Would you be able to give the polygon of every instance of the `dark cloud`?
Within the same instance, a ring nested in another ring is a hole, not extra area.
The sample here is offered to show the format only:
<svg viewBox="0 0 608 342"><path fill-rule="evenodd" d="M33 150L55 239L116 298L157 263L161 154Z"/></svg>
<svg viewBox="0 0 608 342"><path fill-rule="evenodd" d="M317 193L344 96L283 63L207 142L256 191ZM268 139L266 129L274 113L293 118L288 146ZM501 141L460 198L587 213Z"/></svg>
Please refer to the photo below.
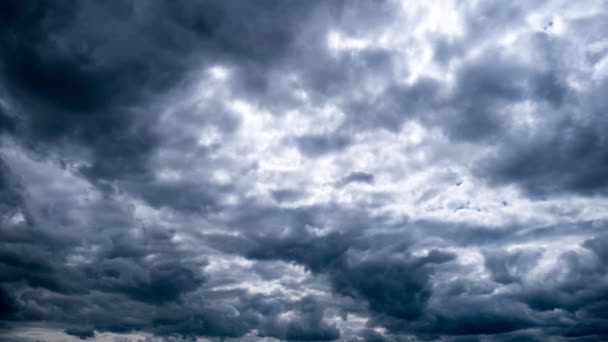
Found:
<svg viewBox="0 0 608 342"><path fill-rule="evenodd" d="M436 325L429 329L429 333L441 333L453 335L469 335L490 334L488 335L507 333L537 326L532 318L527 316L521 307L516 304L510 303L501 303L499 298L488 302L483 300L456 300L449 305L453 309L452 313L438 314L433 323ZM476 310L470 310L472 306Z"/></svg>
<svg viewBox="0 0 608 342"><path fill-rule="evenodd" d="M348 136L332 133L324 135L310 135L299 137L296 140L297 146L301 153L306 155L315 157L342 150L349 146L351 140Z"/></svg>
<svg viewBox="0 0 608 342"><path fill-rule="evenodd" d="M601 3L589 14L543 4L505 4L495 1L456 4L450 11L461 22L444 33L450 15L424 5L382 1L207 1L140 1L59 2L7 1L0 4L0 326L3 339L20 340L18 332L35 324L79 338L94 340L99 332L147 334L149 339L193 340L199 337L246 340L265 338L289 341L434 341L599 341L608 339L607 237L604 210L608 181L606 73L606 7Z"/></svg>
<svg viewBox="0 0 608 342"><path fill-rule="evenodd" d="M286 234L285 233L281 236L275 236L263 234L255 235L249 238L236 238L217 237L213 238L219 247L231 252L235 252L246 256L253 259L268 260L282 260L299 263L309 268L314 272L320 272L325 270L333 264L340 261L343 255L349 247L351 238L347 235L339 233L333 233L322 238L317 237L312 234L307 232L304 227L292 229Z"/></svg>
<svg viewBox="0 0 608 342"><path fill-rule="evenodd" d="M360 298L366 301L373 312L399 319L413 320L419 317L431 295L430 280L432 265L445 263L453 259L454 255L436 250L430 251L427 256L415 257L408 254L406 241L400 241L387 247L396 253L397 257L383 253L362 237L350 234L332 233L326 236L318 237L303 230L294 229L280 237L264 236L256 236L246 240L223 242L224 238L218 237L217 243L228 247L227 250L243 254L251 258L264 260L273 259L299 263L305 266L315 273L326 274L335 292L344 296Z"/></svg>
<svg viewBox="0 0 608 342"><path fill-rule="evenodd" d="M91 148L94 152L90 164L81 171L91 179L108 179L145 173L147 160L159 142L154 126L158 116L153 105L156 96L176 85L197 67L217 63L234 64L238 69L238 80L258 89L265 78L254 82L257 72L262 74L284 55L292 44L299 25L305 23L318 4L311 2L300 2L289 5L273 1L245 7L235 2L213 2L195 5L183 2L137 4L117 1L103 4L88 2L78 4L60 3L48 5L31 2L9 2L5 6L1 43L3 47L2 60L3 77L2 87L14 109L25 123L19 134L42 149L44 143L68 140ZM14 130L14 119L2 113L3 130Z"/></svg>
<svg viewBox="0 0 608 342"><path fill-rule="evenodd" d="M305 341L329 341L338 339L340 336L339 330L333 325L326 324L322 321L323 307L317 303L311 297L304 297L294 308L296 312L292 311L296 317L281 321L277 320L270 322L269 326L262 327L262 332L261 336L273 337L282 340Z"/></svg>
<svg viewBox="0 0 608 342"><path fill-rule="evenodd" d="M479 176L489 179L494 184L517 184L530 195L541 197L554 194L573 193L587 195L595 195L605 191L603 172L606 159L600 147L604 139L605 121L601 114L605 105L600 94L605 87L605 79L594 80L584 89L573 89L567 79L578 72L572 63L572 55L577 53L573 42L538 32L525 37L529 48L539 52L533 59L534 65L524 64L516 59L506 58L500 52L490 51L481 58L467 63L459 72L457 90L449 105L463 111L445 124L446 131L456 139L473 140L482 138L496 146L497 152L491 157L481 161L477 167ZM518 120L513 118L512 107L523 103L530 104L531 115L539 121L538 126L521 131L517 128ZM594 41L587 33L578 33L581 40ZM595 18L585 18L575 25L594 22Z"/></svg>
<svg viewBox="0 0 608 342"><path fill-rule="evenodd" d="M533 251L529 251L523 252L519 251L511 253L506 253L502 252L490 252L485 255L485 265L492 275L493 280L503 284L507 284L518 281L522 275L527 274L536 264L540 256L542 256L542 251L535 252Z"/></svg>
<svg viewBox="0 0 608 342"><path fill-rule="evenodd" d="M147 269L134 263L130 259L118 258L104 260L97 265L93 276L96 277L100 287L112 291L123 293L136 300L147 302L160 303L178 300L182 294L196 289L204 282L195 272L184 267L180 263L168 264L154 265Z"/></svg>
<svg viewBox="0 0 608 342"><path fill-rule="evenodd" d="M355 100L347 103L346 108L349 116L342 128L345 132L362 131L380 128L393 132L399 131L403 123L421 116L425 116L435 111L439 103L441 92L440 83L436 80L426 77L424 77L409 85L398 83L390 84L384 91L382 95L361 101Z"/></svg>
<svg viewBox="0 0 608 342"><path fill-rule="evenodd" d="M6 289L2 288L0 288L0 317L5 317L5 316L16 312L18 308L14 298L12 296Z"/></svg>
<svg viewBox="0 0 608 342"><path fill-rule="evenodd" d="M576 193L586 195L596 195L605 193L606 180L604 176L606 157L600 146L604 138L599 131L604 123L597 123L592 127L580 127L577 123L569 124L564 122L564 126L560 127L561 133L554 135L540 136L532 142L528 142L525 147L520 145L515 145L509 150L504 150L500 158L493 158L481 164L480 171L491 180L498 183L513 183L518 184L530 194L541 197L557 193Z"/></svg>
<svg viewBox="0 0 608 342"><path fill-rule="evenodd" d="M0 105L0 133L9 132L9 133L13 133L17 127L17 123L15 119L9 115L4 107Z"/></svg>
<svg viewBox="0 0 608 342"><path fill-rule="evenodd" d="M351 183L358 183L373 184L374 182L374 175L365 172L355 171L350 173L346 176L339 180L337 183L338 186L341 187L345 186Z"/></svg>
<svg viewBox="0 0 608 342"><path fill-rule="evenodd" d="M23 204L22 188L18 182L15 175L11 171L2 158L0 160L0 188L1 192L0 211L1 217L3 221L2 225L6 224L5 220L9 219L20 212L20 209L23 209Z"/></svg>
<svg viewBox="0 0 608 342"><path fill-rule="evenodd" d="M85 339L94 337L95 333L93 329L81 327L76 327L78 328L69 328L65 330L65 333L69 335L75 336L81 339Z"/></svg>
<svg viewBox="0 0 608 342"><path fill-rule="evenodd" d="M431 294L429 280L430 272L428 265L443 263L451 260L455 256L437 251L432 251L425 257L408 260L388 260L382 257L375 260L343 260L341 267L332 270L331 277L333 286L337 292L344 295L361 297L367 301L372 311L399 319L410 320L418 318L424 309L425 305Z"/></svg>
<svg viewBox="0 0 608 342"><path fill-rule="evenodd" d="M292 201L297 200L303 197L302 193L296 190L286 189L282 189L278 190L272 191L272 196L276 201L280 203L283 202L288 202Z"/></svg>

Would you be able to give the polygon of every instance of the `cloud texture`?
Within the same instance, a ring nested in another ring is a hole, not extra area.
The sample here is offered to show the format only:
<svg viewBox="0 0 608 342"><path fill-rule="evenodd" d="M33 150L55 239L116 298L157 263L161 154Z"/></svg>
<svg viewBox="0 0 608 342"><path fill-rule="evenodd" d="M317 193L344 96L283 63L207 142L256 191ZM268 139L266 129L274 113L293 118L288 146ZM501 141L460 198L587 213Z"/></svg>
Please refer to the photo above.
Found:
<svg viewBox="0 0 608 342"><path fill-rule="evenodd" d="M493 1L171 1L4 1L0 6L0 339L15 341L264 341L608 341L608 4L603 0L512 3Z"/></svg>

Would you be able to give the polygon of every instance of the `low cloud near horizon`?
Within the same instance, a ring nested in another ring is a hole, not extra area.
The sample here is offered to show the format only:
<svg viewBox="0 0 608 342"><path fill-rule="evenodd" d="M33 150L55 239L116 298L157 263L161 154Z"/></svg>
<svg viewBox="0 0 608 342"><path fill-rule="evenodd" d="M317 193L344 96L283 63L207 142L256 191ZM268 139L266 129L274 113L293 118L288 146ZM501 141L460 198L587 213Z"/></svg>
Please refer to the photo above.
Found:
<svg viewBox="0 0 608 342"><path fill-rule="evenodd" d="M608 5L604 0L519 2L487 1L298 0L138 1L8 1L0 3L0 339L13 342L56 341L152 342L173 341L607 341L608 334Z"/></svg>

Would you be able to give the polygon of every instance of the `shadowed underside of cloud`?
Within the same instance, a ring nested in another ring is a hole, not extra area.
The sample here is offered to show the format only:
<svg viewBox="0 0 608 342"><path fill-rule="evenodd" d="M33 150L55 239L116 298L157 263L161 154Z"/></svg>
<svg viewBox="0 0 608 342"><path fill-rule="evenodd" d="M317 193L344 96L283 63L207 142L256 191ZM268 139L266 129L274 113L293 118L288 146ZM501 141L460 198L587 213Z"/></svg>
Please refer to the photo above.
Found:
<svg viewBox="0 0 608 342"><path fill-rule="evenodd" d="M41 326L47 333L42 339L139 339L176 341L193 339L311 341L600 341L608 339L608 237L606 233L608 174L608 99L607 3L595 0L583 5L550 0L532 4L506 4L495 1L429 3L391 1L155 1L141 1L75 2L4 1L0 6L0 339L25 341Z"/></svg>

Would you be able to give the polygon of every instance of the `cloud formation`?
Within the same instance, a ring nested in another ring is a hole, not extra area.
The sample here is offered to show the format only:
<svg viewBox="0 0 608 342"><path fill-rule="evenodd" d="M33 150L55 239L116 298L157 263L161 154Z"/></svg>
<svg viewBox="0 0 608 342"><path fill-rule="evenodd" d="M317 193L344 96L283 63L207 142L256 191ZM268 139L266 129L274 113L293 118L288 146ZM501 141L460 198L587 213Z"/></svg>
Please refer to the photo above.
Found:
<svg viewBox="0 0 608 342"><path fill-rule="evenodd" d="M608 234L608 122L604 115L608 108L608 6L601 0L580 3L558 0L513 4L494 1L252 1L114 1L68 2L7 1L0 4L0 340L15 341L289 341L600 341L608 339Z"/></svg>

